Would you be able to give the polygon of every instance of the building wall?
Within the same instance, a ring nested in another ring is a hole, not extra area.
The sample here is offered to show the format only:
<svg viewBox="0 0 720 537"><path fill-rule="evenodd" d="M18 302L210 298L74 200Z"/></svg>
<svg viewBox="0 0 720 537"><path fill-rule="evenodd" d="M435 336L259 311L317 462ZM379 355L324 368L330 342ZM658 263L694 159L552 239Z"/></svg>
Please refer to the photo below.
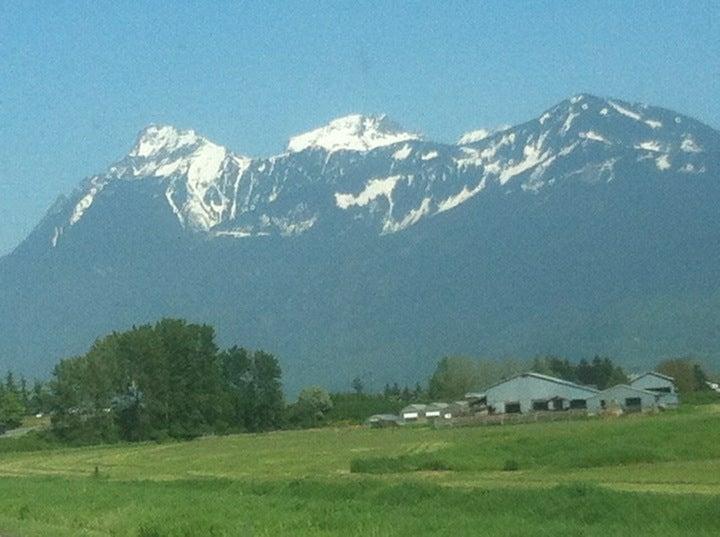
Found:
<svg viewBox="0 0 720 537"><path fill-rule="evenodd" d="M602 410L602 401L606 401L606 406L611 404L614 400L624 411L627 408L626 399L631 398L641 398L641 409L649 409L657 407L657 399L655 394L639 390L632 387L622 385L618 385L607 389L599 393L588 399L587 403L588 411L592 411L597 412Z"/></svg>
<svg viewBox="0 0 720 537"><path fill-rule="evenodd" d="M659 404L666 407L675 407L679 405L679 398L677 393L660 393Z"/></svg>
<svg viewBox="0 0 720 537"><path fill-rule="evenodd" d="M675 387L674 383L666 379L652 375L645 375L629 383L632 387L640 389L645 389L670 388L673 393L675 392Z"/></svg>
<svg viewBox="0 0 720 537"><path fill-rule="evenodd" d="M653 375L643 375L643 376L631 382L630 385L635 388L647 390L651 391L664 388L672 390L669 393L660 392L660 398L659 403L665 406L677 406L679 401L675 385L672 381Z"/></svg>
<svg viewBox="0 0 720 537"><path fill-rule="evenodd" d="M534 400L548 400L554 397L561 397L568 400L577 399L586 399L593 395L593 391L558 383L532 376L518 376L488 389L486 392L488 405L493 407L497 413L502 413L506 411L506 403L513 402L519 402L522 414L532 410L532 404Z"/></svg>

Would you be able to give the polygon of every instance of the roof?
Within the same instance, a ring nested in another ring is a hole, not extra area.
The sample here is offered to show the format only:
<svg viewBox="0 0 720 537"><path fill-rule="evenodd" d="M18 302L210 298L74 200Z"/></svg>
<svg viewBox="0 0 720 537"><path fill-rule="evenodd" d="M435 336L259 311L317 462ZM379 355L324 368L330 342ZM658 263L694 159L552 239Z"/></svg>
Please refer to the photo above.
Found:
<svg viewBox="0 0 720 537"><path fill-rule="evenodd" d="M400 421L401 419L399 416L391 414L376 414L376 415L369 416L368 421Z"/></svg>
<svg viewBox="0 0 720 537"><path fill-rule="evenodd" d="M646 395L650 395L656 398L659 394L655 392L634 387L630 385L624 384L620 384L618 385L612 386L601 391L596 394L592 397L601 396L617 388L621 388L630 390L636 392L642 393Z"/></svg>
<svg viewBox="0 0 720 537"><path fill-rule="evenodd" d="M675 378L660 373L655 371L650 371L641 374L632 379L631 382L632 383L646 376L653 376L675 383Z"/></svg>
<svg viewBox="0 0 720 537"><path fill-rule="evenodd" d="M438 409L445 409L451 406L447 403L441 402L434 402L428 405L427 404L426 410L433 409L433 410Z"/></svg>
<svg viewBox="0 0 720 537"><path fill-rule="evenodd" d="M421 404L410 404L402 409L402 412L417 410L418 411L425 410L425 408L429 405Z"/></svg>
<svg viewBox="0 0 720 537"><path fill-rule="evenodd" d="M492 385L485 390L486 392L490 389L520 377L532 377L549 382L551 382L587 391L593 393L598 393L598 390L589 386L581 385L573 382L543 374L532 372L524 372L512 376L506 379Z"/></svg>

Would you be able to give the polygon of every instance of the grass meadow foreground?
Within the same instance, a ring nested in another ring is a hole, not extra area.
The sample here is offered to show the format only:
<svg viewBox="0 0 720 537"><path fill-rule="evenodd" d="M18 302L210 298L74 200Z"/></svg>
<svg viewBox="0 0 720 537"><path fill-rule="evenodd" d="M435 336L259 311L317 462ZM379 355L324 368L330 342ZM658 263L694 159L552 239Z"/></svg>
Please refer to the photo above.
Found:
<svg viewBox="0 0 720 537"><path fill-rule="evenodd" d="M367 536L403 535L568 536L718 535L720 531L720 407L708 405L658 415L492 427L446 429L416 428L388 429L342 428L205 438L190 442L65 449L25 453L0 452L0 535L4 536L136 536L140 537L320 535Z"/></svg>

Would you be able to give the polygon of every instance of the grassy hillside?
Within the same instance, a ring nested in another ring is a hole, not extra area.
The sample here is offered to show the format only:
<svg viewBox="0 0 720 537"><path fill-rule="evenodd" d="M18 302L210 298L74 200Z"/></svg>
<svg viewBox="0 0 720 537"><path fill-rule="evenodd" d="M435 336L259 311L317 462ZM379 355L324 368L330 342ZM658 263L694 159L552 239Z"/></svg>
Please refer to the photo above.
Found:
<svg viewBox="0 0 720 537"><path fill-rule="evenodd" d="M446 429L413 428L377 430L350 428L301 431L202 439L193 442L86 448L0 455L0 531L15 536L51 536L342 535L575 535L717 535L720 512L720 406L706 406L661 415L497 427Z"/></svg>

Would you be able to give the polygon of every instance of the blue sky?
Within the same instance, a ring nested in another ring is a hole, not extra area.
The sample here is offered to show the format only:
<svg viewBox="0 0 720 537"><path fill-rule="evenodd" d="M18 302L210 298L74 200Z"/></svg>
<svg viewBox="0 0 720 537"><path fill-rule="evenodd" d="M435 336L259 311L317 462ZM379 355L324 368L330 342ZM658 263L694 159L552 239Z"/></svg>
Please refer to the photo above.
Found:
<svg viewBox="0 0 720 537"><path fill-rule="evenodd" d="M28 233L59 194L71 192L85 176L102 171L129 150L138 131L149 123L167 123L194 129L237 152L259 157L280 152L289 137L351 112L386 113L402 125L439 141L454 141L463 131L528 120L562 99L581 91L669 107L720 128L720 2L329 2L62 2L0 2L0 255L9 251Z"/></svg>

